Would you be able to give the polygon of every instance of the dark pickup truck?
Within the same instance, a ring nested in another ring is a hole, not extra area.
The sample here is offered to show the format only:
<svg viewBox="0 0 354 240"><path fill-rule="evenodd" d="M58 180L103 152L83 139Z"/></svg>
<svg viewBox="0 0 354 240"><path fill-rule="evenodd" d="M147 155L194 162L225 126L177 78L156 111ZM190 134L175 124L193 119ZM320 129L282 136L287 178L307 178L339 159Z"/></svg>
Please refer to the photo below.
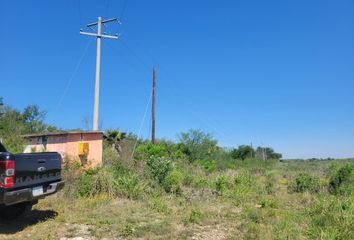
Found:
<svg viewBox="0 0 354 240"><path fill-rule="evenodd" d="M22 215L26 210L30 210L32 206L38 202L38 200L47 196L55 193L64 187L64 182L61 178L61 163L62 159L60 154L55 152L23 154L12 154L6 151L5 147L0 142L0 218L8 220L14 219Z"/></svg>

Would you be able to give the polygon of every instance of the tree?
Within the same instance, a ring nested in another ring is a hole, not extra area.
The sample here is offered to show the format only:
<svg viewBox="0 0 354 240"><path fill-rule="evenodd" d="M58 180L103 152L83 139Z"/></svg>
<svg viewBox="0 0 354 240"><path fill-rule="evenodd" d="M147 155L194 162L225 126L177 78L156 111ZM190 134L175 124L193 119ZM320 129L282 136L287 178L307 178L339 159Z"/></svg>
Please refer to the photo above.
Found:
<svg viewBox="0 0 354 240"><path fill-rule="evenodd" d="M256 156L259 158L264 160L269 159L278 159L282 158L282 154L278 153L275 152L272 148L266 147L258 147L256 151Z"/></svg>
<svg viewBox="0 0 354 240"><path fill-rule="evenodd" d="M36 105L31 105L26 107L23 111L22 116L26 131L26 133L35 133L44 132L46 129L46 125L43 123L46 113L45 111L40 111L39 107Z"/></svg>
<svg viewBox="0 0 354 240"><path fill-rule="evenodd" d="M126 135L127 134L118 130L110 130L106 132L105 133L103 136L104 140L108 142L117 153L119 157L122 150L121 143L124 138L125 140Z"/></svg>
<svg viewBox="0 0 354 240"><path fill-rule="evenodd" d="M21 135L24 130L24 126L22 120L22 116L20 112L16 110L6 106L4 106L2 114L0 117L0 137L9 151L15 153L19 153L23 151L24 143L24 141Z"/></svg>
<svg viewBox="0 0 354 240"><path fill-rule="evenodd" d="M41 111L37 105L32 105L28 106L21 112L11 107L4 104L3 100L0 96L0 140L2 140L10 152L17 153L22 152L24 147L24 141L21 135L23 134L34 133L49 131L58 131L58 128L44 123L44 120L46 113L45 111Z"/></svg>
<svg viewBox="0 0 354 240"><path fill-rule="evenodd" d="M250 158L254 156L255 156L255 152L253 148L251 146L247 145L242 145L237 148L238 149L233 149L231 153L231 155L234 159L238 159L245 160L246 158Z"/></svg>
<svg viewBox="0 0 354 240"><path fill-rule="evenodd" d="M213 154L218 149L217 145L217 141L213 139L212 135L210 134L205 133L200 130L192 130L192 129L188 131L190 132L182 133L179 136L179 147L182 151L182 152L188 156L190 162L192 162L196 160L204 160Z"/></svg>

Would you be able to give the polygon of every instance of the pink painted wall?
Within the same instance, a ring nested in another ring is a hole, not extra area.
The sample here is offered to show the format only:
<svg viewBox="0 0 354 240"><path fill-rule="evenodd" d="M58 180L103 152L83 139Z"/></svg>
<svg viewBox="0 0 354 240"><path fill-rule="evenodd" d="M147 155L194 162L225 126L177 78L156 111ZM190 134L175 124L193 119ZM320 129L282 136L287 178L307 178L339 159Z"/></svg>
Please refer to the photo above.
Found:
<svg viewBox="0 0 354 240"><path fill-rule="evenodd" d="M91 132L87 133L64 133L60 135L50 135L46 136L47 140L46 149L41 141L40 137L34 136L24 138L28 141L24 152L30 152L35 149L36 152L45 151L50 151L59 152L63 158L67 156L68 157L76 160L80 160L83 165L90 167L96 167L101 166L102 162L102 154L103 134L100 132ZM80 142L87 142L89 145L89 152L86 159L78 155L78 146Z"/></svg>

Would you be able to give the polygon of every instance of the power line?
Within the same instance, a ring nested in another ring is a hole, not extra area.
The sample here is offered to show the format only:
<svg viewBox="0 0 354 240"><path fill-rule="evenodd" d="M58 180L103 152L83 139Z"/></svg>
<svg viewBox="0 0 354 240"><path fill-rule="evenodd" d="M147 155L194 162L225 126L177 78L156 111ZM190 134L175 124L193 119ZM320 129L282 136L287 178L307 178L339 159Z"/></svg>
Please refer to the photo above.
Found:
<svg viewBox="0 0 354 240"><path fill-rule="evenodd" d="M81 0L78 0L78 8L79 16L80 28L82 25L82 19L81 4Z"/></svg>
<svg viewBox="0 0 354 240"><path fill-rule="evenodd" d="M124 69L131 72L132 73L136 73L142 70L142 69L147 70L147 68L145 65L145 64L137 64L136 62L129 58L125 58L123 62L122 58L117 58L116 62L117 61L122 64L122 66L126 65L128 66ZM112 43L108 42L107 46L113 51L110 52L115 52L116 54L121 56L122 55L126 54L126 51L122 51L114 46Z"/></svg>
<svg viewBox="0 0 354 240"><path fill-rule="evenodd" d="M105 12L105 16L108 16L109 10L109 5L110 1L108 0L106 0Z"/></svg>
<svg viewBox="0 0 354 240"><path fill-rule="evenodd" d="M72 74L67 82L66 86L62 95L57 104L56 108L57 110L60 106L70 87L72 83L73 79L74 79L83 60L92 41L89 39L84 50L77 63Z"/></svg>
<svg viewBox="0 0 354 240"><path fill-rule="evenodd" d="M128 1L129 0L124 0L121 12L119 16L120 19L123 20L123 17L127 7Z"/></svg>
<svg viewBox="0 0 354 240"><path fill-rule="evenodd" d="M198 116L201 115L196 113L200 112L200 109L192 102L194 102L191 98L191 101L188 101L188 104L185 109L190 112L191 115L196 117L199 122L199 123L203 123L205 126L214 128L215 130L215 126L218 126L219 132L218 130L218 134L223 136L225 138L230 140L234 140L233 139L222 126L222 124L221 124L214 119L215 120L208 118L208 119ZM125 42L123 38L121 42L121 43L141 64L149 68L149 64L144 60L129 46L127 42ZM174 85L173 81L166 85L169 90L168 92L166 93L173 97L180 97L181 94L180 91L176 90L176 87L171 85ZM154 58L151 54L147 54L151 57L149 58ZM164 83L167 83L168 79L171 79L167 77L167 81L164 81ZM162 67L160 71L164 72ZM171 94L174 93L174 96ZM156 59L155 62L157 61ZM184 97L186 96L181 96Z"/></svg>
<svg viewBox="0 0 354 240"><path fill-rule="evenodd" d="M131 156L132 159L136 148L139 136L140 136L143 125L144 124L148 109L149 106L152 98L152 92L149 97L149 99L146 105L145 111L142 119L140 125L138 135L138 137L135 142Z"/></svg>

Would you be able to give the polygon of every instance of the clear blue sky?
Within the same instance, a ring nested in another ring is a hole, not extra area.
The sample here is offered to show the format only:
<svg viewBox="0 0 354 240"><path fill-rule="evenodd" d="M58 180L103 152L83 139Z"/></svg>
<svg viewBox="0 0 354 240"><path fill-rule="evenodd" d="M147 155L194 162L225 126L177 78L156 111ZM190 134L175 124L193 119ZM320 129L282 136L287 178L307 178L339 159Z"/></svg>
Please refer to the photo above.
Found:
<svg viewBox="0 0 354 240"><path fill-rule="evenodd" d="M122 33L121 40L104 39L102 45L102 60L100 121L104 129L117 127L123 130L137 133L150 93L153 63L157 66L158 93L157 98L157 137L175 139L178 133L194 127L214 134L222 146L236 146L241 144L266 145L274 148L288 158L306 157L354 157L354 2L350 0L294 0L192 1L183 0L174 1L102 0L30 1L13 1L0 1L1 36L0 43L1 94L7 103L18 109L30 104L37 104L43 109L48 111L47 122L63 128L84 128L83 119L92 117L95 67L95 39L79 34L79 29L88 23L96 21L98 16L105 18L122 17L122 28L114 24L107 31ZM150 114L149 110L141 134L148 138Z"/></svg>

